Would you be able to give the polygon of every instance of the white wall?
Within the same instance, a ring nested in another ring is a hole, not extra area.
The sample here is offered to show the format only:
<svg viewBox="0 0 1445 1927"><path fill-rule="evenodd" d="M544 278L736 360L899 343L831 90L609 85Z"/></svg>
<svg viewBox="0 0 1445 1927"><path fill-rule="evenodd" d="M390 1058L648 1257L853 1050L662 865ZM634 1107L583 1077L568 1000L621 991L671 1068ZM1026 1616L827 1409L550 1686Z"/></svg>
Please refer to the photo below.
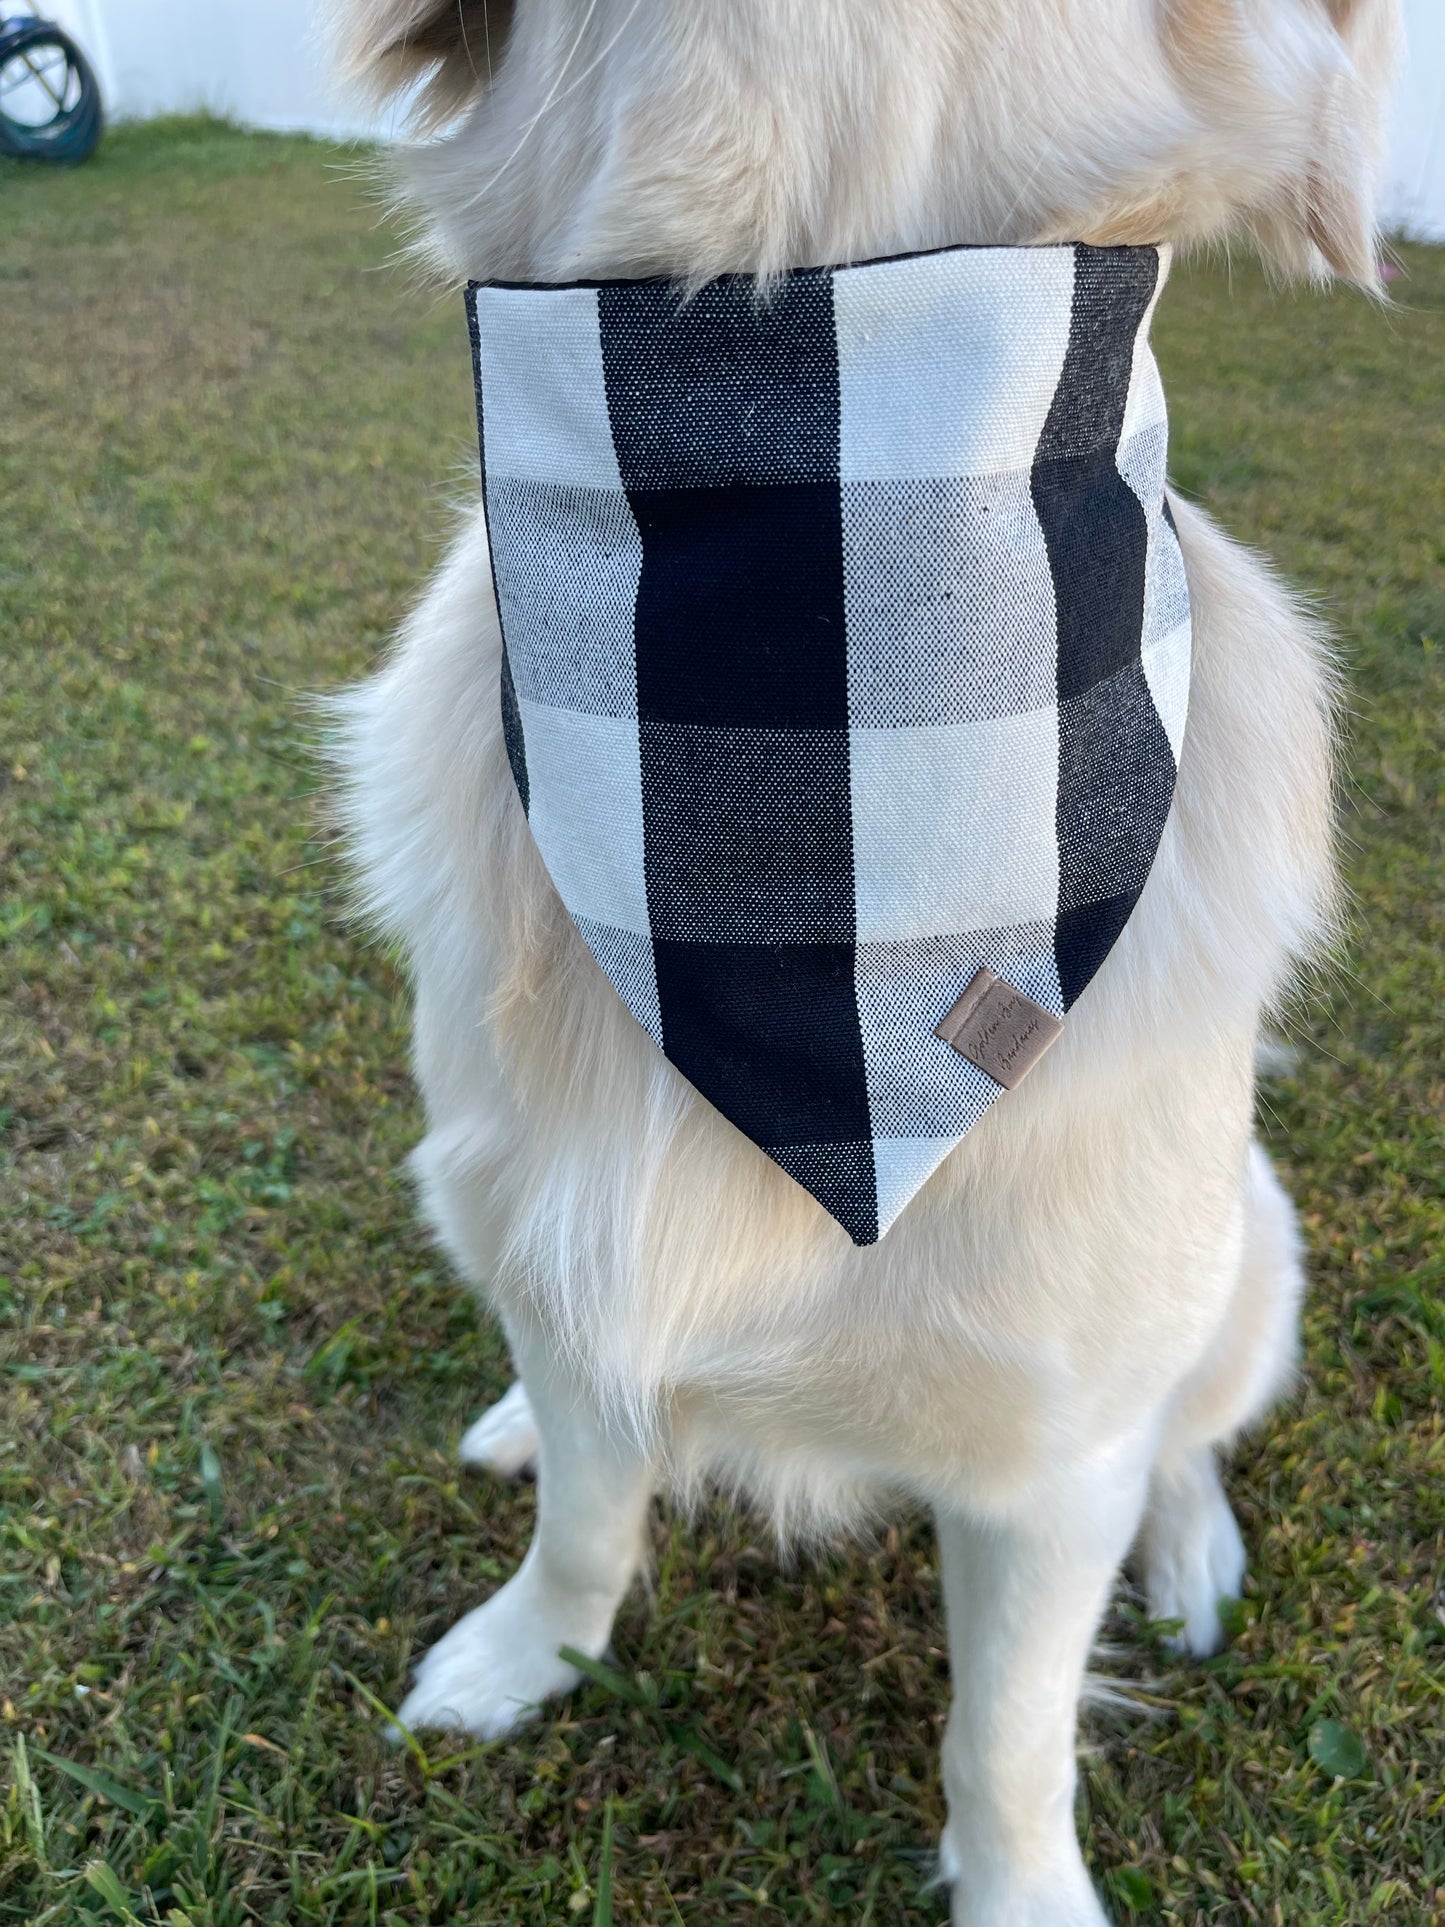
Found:
<svg viewBox="0 0 1445 1927"><path fill-rule="evenodd" d="M340 136L384 137L389 128L366 118L331 95L313 36L317 0L48 0L48 5L76 34L97 67L110 115L115 118L207 109L256 126ZM1405 0L1410 45L1396 107L1383 211L1388 226L1445 241L1445 0Z"/></svg>
<svg viewBox="0 0 1445 1927"><path fill-rule="evenodd" d="M206 110L259 128L374 139L388 130L333 96L313 30L317 0L39 0L41 9L60 19L88 53L100 79L108 113L113 120Z"/></svg>
<svg viewBox="0 0 1445 1927"><path fill-rule="evenodd" d="M1445 4L1440 0L1406 0L1407 54L1395 105L1390 154L1384 183L1383 210L1387 225L1418 237L1445 241Z"/></svg>

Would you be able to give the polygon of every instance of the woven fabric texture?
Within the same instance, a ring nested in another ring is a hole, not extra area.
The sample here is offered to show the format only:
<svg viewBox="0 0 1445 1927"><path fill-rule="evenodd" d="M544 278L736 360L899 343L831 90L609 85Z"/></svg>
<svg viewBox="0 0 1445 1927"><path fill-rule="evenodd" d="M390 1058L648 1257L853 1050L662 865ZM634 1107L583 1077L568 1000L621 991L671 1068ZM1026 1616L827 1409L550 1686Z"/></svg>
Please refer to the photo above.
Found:
<svg viewBox="0 0 1445 1927"><path fill-rule="evenodd" d="M825 1207L859 1245L874 1242L1002 1089L933 1031L981 965L1062 1017L1103 963L1142 892L1170 806L1188 699L1190 628L1186 577L1165 494L1166 414L1148 328L1167 267L1166 250L1078 247L955 249L842 268L796 271L762 292L750 277L724 277L686 299L664 280L468 289L485 496L504 649L502 719L519 794L552 881L592 953L640 1025L698 1090Z"/></svg>

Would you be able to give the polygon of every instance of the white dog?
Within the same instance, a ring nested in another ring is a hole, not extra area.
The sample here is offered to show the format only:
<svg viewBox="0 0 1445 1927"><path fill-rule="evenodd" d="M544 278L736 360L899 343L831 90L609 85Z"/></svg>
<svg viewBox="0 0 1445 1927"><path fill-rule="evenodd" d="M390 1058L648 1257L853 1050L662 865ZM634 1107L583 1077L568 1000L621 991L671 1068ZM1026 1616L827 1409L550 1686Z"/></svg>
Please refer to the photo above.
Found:
<svg viewBox="0 0 1445 1927"><path fill-rule="evenodd" d="M1076 1711L1086 1659L1119 1564L1135 1542L1151 1613L1183 1622L1182 1645L1203 1655L1220 1643L1218 1600L1239 1590L1244 1551L1217 1472L1217 1450L1264 1411L1291 1371L1302 1270L1293 1213L1250 1129L1260 1018L1330 925L1330 671L1321 635L1266 569L1192 509L1176 506L1196 630L1191 716L1170 820L1140 906L1052 1052L949 1156L879 1245L857 1249L820 1207L700 1098L648 1040L593 963L543 871L507 767L498 709L499 635L482 513L471 516L386 667L341 703L339 737L352 841L371 911L405 946L416 988L416 1065L429 1125L414 1162L429 1222L506 1327L520 1378L465 1437L463 1457L507 1474L538 1463L537 1535L518 1573L425 1656L401 1720L497 1736L576 1680L558 1647L598 1655L641 1561L650 1493L706 1474L741 1482L791 1527L836 1529L891 1489L935 1509L946 1595L954 1698L943 1750L953 1920L971 1927L1079 1927L1104 1920L1073 1831ZM1392 0L516 0L340 0L337 24L345 64L384 93L432 73L420 110L442 132L405 158L431 256L449 275L540 280L781 270L964 242L1188 242L1247 231L1286 272L1334 271L1373 287L1372 173L1397 20Z"/></svg>

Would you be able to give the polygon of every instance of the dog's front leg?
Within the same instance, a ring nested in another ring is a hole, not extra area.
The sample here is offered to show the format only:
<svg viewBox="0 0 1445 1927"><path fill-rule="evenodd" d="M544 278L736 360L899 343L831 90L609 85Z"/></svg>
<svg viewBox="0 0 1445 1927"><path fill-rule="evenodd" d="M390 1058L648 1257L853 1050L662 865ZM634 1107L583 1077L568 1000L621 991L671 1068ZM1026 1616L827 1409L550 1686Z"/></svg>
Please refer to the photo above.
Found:
<svg viewBox="0 0 1445 1927"><path fill-rule="evenodd" d="M515 1576L485 1604L464 1616L424 1658L398 1717L406 1728L457 1727L490 1739L532 1717L540 1702L573 1686L581 1675L558 1654L564 1645L598 1658L608 1645L615 1613L643 1562L645 1521L653 1481L648 1461L615 1429L604 1424L582 1388L536 1338L512 1334L512 1348L537 1432L538 1513L532 1543Z"/></svg>
<svg viewBox="0 0 1445 1927"><path fill-rule="evenodd" d="M937 1518L954 1698L944 1740L943 1771L949 1809L941 1856L943 1873L951 1882L954 1927L1104 1927L1106 1920L1084 1865L1074 1821L1077 1710L1087 1657L1115 1575L1137 1528L1145 1498L1151 1441L1133 1440L1072 1468L1005 1518L980 1519L942 1511Z"/></svg>

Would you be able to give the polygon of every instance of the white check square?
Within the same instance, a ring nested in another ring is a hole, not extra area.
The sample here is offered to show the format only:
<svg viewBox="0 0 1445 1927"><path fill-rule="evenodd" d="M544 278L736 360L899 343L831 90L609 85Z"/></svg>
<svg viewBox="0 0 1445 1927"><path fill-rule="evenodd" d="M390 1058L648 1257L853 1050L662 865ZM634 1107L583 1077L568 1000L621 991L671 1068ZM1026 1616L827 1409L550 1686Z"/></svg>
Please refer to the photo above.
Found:
<svg viewBox="0 0 1445 1927"><path fill-rule="evenodd" d="M621 492L622 486L607 410L596 289L521 290L493 287L474 290L480 368L478 377L485 396L482 418L485 464L489 477L508 477Z"/></svg>
<svg viewBox="0 0 1445 1927"><path fill-rule="evenodd" d="M975 476L1003 470L1028 470L1052 403L1069 342L1075 264L1069 250L1039 250L1025 261L1019 249L962 250L836 271L833 278L841 404L840 472L843 483L908 477Z"/></svg>
<svg viewBox="0 0 1445 1927"><path fill-rule="evenodd" d="M1054 706L1026 714L937 727L852 729L849 736L859 943L1050 921L1058 909L1059 863L1054 810L1058 770L1058 714Z"/></svg>
<svg viewBox="0 0 1445 1927"><path fill-rule="evenodd" d="M572 915L623 930L649 935L644 859L640 746L637 720L582 714L519 701L531 795L530 827L556 888Z"/></svg>

